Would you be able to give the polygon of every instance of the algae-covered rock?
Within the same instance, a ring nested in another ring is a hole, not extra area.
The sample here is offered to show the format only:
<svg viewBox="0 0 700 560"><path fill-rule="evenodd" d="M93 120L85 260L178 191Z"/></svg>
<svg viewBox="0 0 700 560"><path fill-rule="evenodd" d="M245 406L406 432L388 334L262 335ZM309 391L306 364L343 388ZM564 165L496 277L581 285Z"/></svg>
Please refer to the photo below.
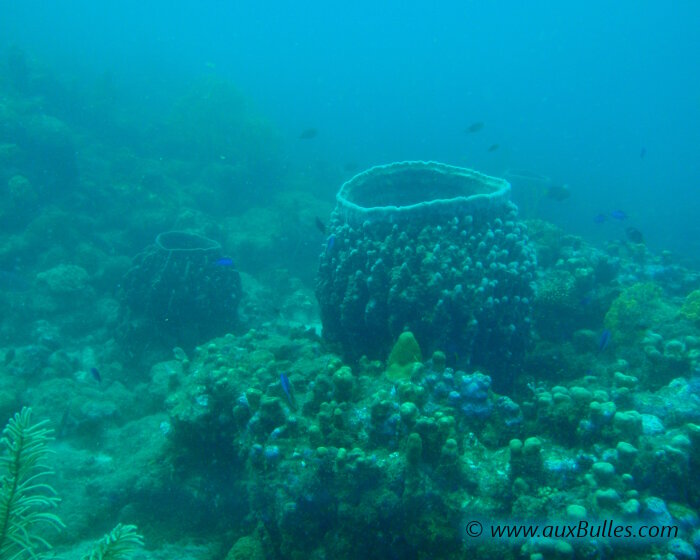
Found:
<svg viewBox="0 0 700 560"><path fill-rule="evenodd" d="M281 399L277 397L262 396L260 403L260 419L261 423L267 430L271 430L276 427L283 425L286 419L286 415L283 408Z"/></svg>
<svg viewBox="0 0 700 560"><path fill-rule="evenodd" d="M605 325L611 332L616 341L625 344L632 344L642 339L647 328L673 320L677 312L663 300L663 290L655 283L638 283L624 290L612 303L605 317Z"/></svg>
<svg viewBox="0 0 700 560"><path fill-rule="evenodd" d="M449 437L445 442L441 450L439 464L435 472L435 476L441 483L444 488L456 490L461 486L463 477L460 469L459 452L458 444L455 439Z"/></svg>
<svg viewBox="0 0 700 560"><path fill-rule="evenodd" d="M588 513L585 507L581 505L575 504L571 504L566 507L566 515L568 519L576 521L586 519Z"/></svg>
<svg viewBox="0 0 700 560"><path fill-rule="evenodd" d="M573 546L565 540L551 537L544 537L546 538L533 539L527 542L521 549L522 555L530 560L543 560L547 559L566 560L570 560L574 558L575 552Z"/></svg>
<svg viewBox="0 0 700 560"><path fill-rule="evenodd" d="M418 364L422 363L422 356L420 347L414 336L411 332L406 331L400 335L389 356L387 363L387 376L390 380L395 381L404 378L410 377Z"/></svg>
<svg viewBox="0 0 700 560"><path fill-rule="evenodd" d="M618 459L618 464L624 469L628 470L633 464L637 456L638 452L637 448L625 441L619 441L616 448Z"/></svg>
<svg viewBox="0 0 700 560"><path fill-rule="evenodd" d="M252 387L246 390L245 394L246 400L250 408L253 412L257 412L260 405L261 399L263 394L259 389Z"/></svg>
<svg viewBox="0 0 700 560"><path fill-rule="evenodd" d="M541 451L542 442L539 438L535 437L531 437L526 439L523 445L523 454L527 456L531 456L533 457L538 456Z"/></svg>
<svg viewBox="0 0 700 560"><path fill-rule="evenodd" d="M378 398L373 402L370 408L370 438L379 445L391 446L395 444L400 429L401 421L398 404L388 398L382 398L386 395L383 392L377 395Z"/></svg>
<svg viewBox="0 0 700 560"><path fill-rule="evenodd" d="M17 174L13 176L7 181L7 185L3 190L3 196L0 202L0 214L4 227L18 226L25 223L29 220L33 213L37 211L40 206L40 201L38 191L35 187L25 176ZM0 162L2 159L2 146L0 143Z"/></svg>
<svg viewBox="0 0 700 560"><path fill-rule="evenodd" d="M598 484L602 486L610 484L613 480L615 475L615 469L613 465L607 462L603 461L598 461L592 465L592 472L595 479Z"/></svg>
<svg viewBox="0 0 700 560"><path fill-rule="evenodd" d="M676 560L697 560L697 552L693 545L680 538L674 538L669 541L668 548L671 556Z"/></svg>
<svg viewBox="0 0 700 560"><path fill-rule="evenodd" d="M262 544L258 538L251 536L245 536L238 539L226 556L226 560L264 560L265 558L264 550Z"/></svg>
<svg viewBox="0 0 700 560"><path fill-rule="evenodd" d="M620 504L621 498L617 491L611 488L596 490L594 497L595 501L599 508L606 510L613 510Z"/></svg>
<svg viewBox="0 0 700 560"><path fill-rule="evenodd" d="M543 470L542 447L542 440L537 437L529 437L524 442L519 439L514 439L510 440L509 445L511 476L514 481L518 477L522 477L526 482L537 481L541 477Z"/></svg>
<svg viewBox="0 0 700 560"><path fill-rule="evenodd" d="M440 351L435 351L432 356L432 369L437 372L443 372L446 366L446 356L444 352Z"/></svg>
<svg viewBox="0 0 700 560"><path fill-rule="evenodd" d="M341 402L349 400L352 395L354 384L354 380L351 369L347 366L343 366L334 373L332 378L334 389L334 396L337 401Z"/></svg>
<svg viewBox="0 0 700 560"><path fill-rule="evenodd" d="M406 442L405 451L407 461L409 464L414 466L421 462L423 447L422 440L419 434L412 432L409 436Z"/></svg>
<svg viewBox="0 0 700 560"><path fill-rule="evenodd" d="M419 412L417 406L412 402L404 402L400 407L400 413L402 421L408 426L412 426L416 422Z"/></svg>
<svg viewBox="0 0 700 560"><path fill-rule="evenodd" d="M523 442L519 439L515 438L509 441L509 448L511 459L516 457L520 457L522 454Z"/></svg>
<svg viewBox="0 0 700 560"><path fill-rule="evenodd" d="M693 291L687 295L681 309L681 315L687 319L697 324L700 324L700 289Z"/></svg>
<svg viewBox="0 0 700 560"><path fill-rule="evenodd" d="M73 294L84 291L87 287L89 276L87 272L81 267L75 265L63 264L42 272L37 275L37 281L46 286L52 295L66 295Z"/></svg>

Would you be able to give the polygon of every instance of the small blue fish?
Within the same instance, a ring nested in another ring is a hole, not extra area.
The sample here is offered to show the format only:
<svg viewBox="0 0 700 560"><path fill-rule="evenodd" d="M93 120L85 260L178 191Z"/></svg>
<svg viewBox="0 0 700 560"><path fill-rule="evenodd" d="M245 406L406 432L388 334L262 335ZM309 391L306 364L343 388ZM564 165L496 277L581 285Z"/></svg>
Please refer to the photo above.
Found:
<svg viewBox="0 0 700 560"><path fill-rule="evenodd" d="M599 342L599 353L604 352L608 346L611 340L612 335L610 330L606 329L602 332Z"/></svg>
<svg viewBox="0 0 700 560"><path fill-rule="evenodd" d="M601 213L601 214L596 215L593 220L596 224L601 224L607 221L607 217L606 215Z"/></svg>
<svg viewBox="0 0 700 560"><path fill-rule="evenodd" d="M331 252L333 249L335 245L336 238L335 234L332 234L328 237L326 247L326 252Z"/></svg>
<svg viewBox="0 0 700 560"><path fill-rule="evenodd" d="M96 367L90 367L90 372L93 378L99 383L101 383L101 375L99 371Z"/></svg>
<svg viewBox="0 0 700 560"><path fill-rule="evenodd" d="M232 259L228 257L222 257L213 262L216 266L227 267L232 267L234 263Z"/></svg>
<svg viewBox="0 0 700 560"><path fill-rule="evenodd" d="M641 151L640 152L640 158L643 159L645 158L647 152L645 147L642 147Z"/></svg>
<svg viewBox="0 0 700 560"><path fill-rule="evenodd" d="M613 210L611 213L611 217L614 219L622 221L627 219L627 215L624 211L617 209L619 210Z"/></svg>
<svg viewBox="0 0 700 560"><path fill-rule="evenodd" d="M292 385L287 375L284 372L280 374L280 384L287 398L289 404L293 411L297 409L297 405Z"/></svg>

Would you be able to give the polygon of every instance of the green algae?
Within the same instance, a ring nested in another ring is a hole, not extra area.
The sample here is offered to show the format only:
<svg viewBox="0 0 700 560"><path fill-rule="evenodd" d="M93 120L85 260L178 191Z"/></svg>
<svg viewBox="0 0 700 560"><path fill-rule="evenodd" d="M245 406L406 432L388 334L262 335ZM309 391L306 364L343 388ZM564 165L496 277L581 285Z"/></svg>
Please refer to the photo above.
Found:
<svg viewBox="0 0 700 560"><path fill-rule="evenodd" d="M649 282L635 284L624 290L612 303L605 317L605 326L612 332L613 340L618 341L623 344L628 344L641 340L646 330L669 319L674 313L663 300L663 291L659 285Z"/></svg>
<svg viewBox="0 0 700 560"><path fill-rule="evenodd" d="M387 362L387 377L392 381L408 378L412 375L417 365L422 364L422 355L419 344L411 332L406 331L400 335L392 349Z"/></svg>
<svg viewBox="0 0 700 560"><path fill-rule="evenodd" d="M681 315L694 323L700 325L700 288L699 290L695 290L688 294L685 299L681 311Z"/></svg>

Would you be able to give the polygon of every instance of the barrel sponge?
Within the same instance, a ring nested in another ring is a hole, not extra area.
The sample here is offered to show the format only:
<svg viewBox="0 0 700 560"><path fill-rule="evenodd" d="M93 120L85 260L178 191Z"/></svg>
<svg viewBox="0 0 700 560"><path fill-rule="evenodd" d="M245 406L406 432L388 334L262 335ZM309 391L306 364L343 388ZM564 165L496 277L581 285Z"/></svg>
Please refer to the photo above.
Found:
<svg viewBox="0 0 700 560"><path fill-rule="evenodd" d="M476 211L504 205L508 202L511 188L507 181L482 174L472 170L434 162L408 161L372 167L343 184L336 197L338 210L346 220L359 224L367 220L387 220L392 223L438 215L453 216L460 212Z"/></svg>
<svg viewBox="0 0 700 560"><path fill-rule="evenodd" d="M134 258L133 266L126 274L122 282L122 299L129 322L145 322L154 336L167 335L173 345L191 347L215 336L220 336L231 330L237 322L237 311L242 292L240 276L231 259L225 256L219 243L195 232L181 231L170 231L159 234L154 243Z"/></svg>
<svg viewBox="0 0 700 560"><path fill-rule="evenodd" d="M520 359L528 343L535 262L534 250L528 245L525 225L516 221L517 208L510 200L510 186L507 181L470 170L434 162L409 162L374 167L357 175L341 186L329 224L329 239L320 258L316 292L320 305L325 339L340 345L347 357L385 358L402 331L410 330L421 343L422 351L430 353L439 350L495 373L495 369L507 369Z"/></svg>

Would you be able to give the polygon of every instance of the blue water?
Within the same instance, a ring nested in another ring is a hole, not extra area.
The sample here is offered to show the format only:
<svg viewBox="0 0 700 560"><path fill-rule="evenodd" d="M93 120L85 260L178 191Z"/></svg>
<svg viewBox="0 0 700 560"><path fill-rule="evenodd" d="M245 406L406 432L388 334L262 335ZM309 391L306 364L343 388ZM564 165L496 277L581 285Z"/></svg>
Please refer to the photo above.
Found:
<svg viewBox="0 0 700 560"><path fill-rule="evenodd" d="M232 80L276 126L285 140L290 162L319 173L353 164L354 168L403 159L434 159L499 174L515 169L543 175L572 189L572 197L560 204L547 201L538 208L542 215L572 232L600 240L621 236L621 228L596 226L591 219L598 213L623 208L651 248L679 250L687 258L697 257L700 163L700 78L697 33L700 23L700 6L693 2L587 2L584 6L550 2L442 2L436 5L422 2L96 2L81 0L63 3L0 1L0 48L15 44L63 77L87 84L107 75L122 96L123 109L153 114L184 90L191 79L212 73ZM320 132L313 142L297 142L299 132L312 126ZM465 127L480 120L486 124L481 133L464 134ZM486 151L493 144L500 144L495 152ZM331 195L338 185L327 185Z"/></svg>

